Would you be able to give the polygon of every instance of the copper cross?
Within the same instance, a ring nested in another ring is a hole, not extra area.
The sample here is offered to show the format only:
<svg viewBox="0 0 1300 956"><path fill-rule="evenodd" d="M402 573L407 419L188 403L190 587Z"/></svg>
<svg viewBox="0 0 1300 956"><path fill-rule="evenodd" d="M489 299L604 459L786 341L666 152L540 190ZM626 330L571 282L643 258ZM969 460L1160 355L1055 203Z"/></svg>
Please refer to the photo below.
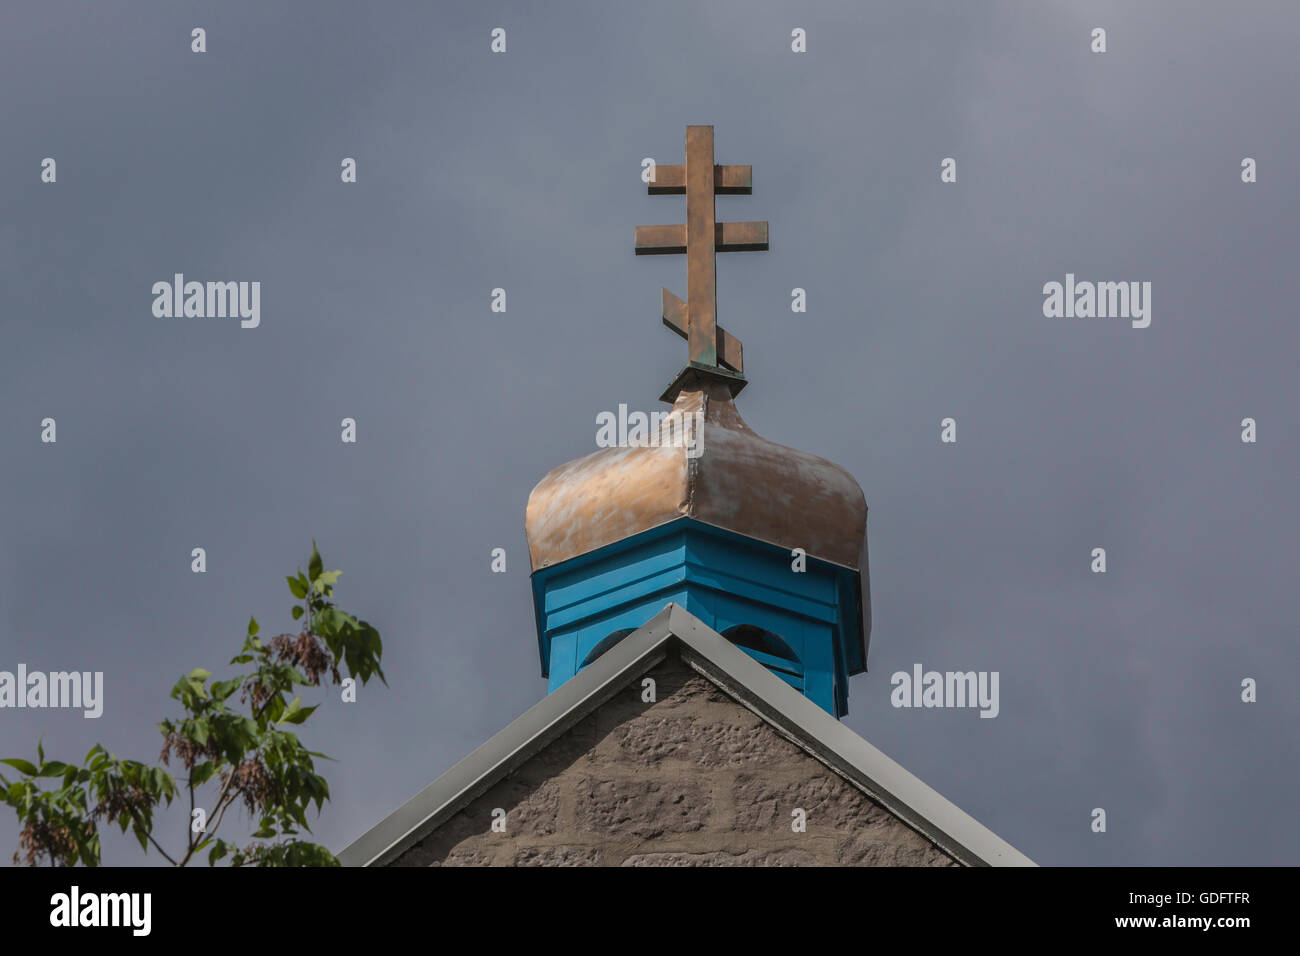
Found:
<svg viewBox="0 0 1300 956"><path fill-rule="evenodd" d="M741 342L716 325L716 252L737 251L764 251L768 249L768 222L720 223L716 221L715 195L752 195L752 167L714 164L713 126L688 126L686 133L686 165L657 166L647 191L652 195L686 194L687 200L686 225L642 226L635 227L635 254L640 255L686 253L688 269L688 300L684 302L664 288L663 293L663 323L688 340L690 365L716 368L720 366L743 373Z"/></svg>

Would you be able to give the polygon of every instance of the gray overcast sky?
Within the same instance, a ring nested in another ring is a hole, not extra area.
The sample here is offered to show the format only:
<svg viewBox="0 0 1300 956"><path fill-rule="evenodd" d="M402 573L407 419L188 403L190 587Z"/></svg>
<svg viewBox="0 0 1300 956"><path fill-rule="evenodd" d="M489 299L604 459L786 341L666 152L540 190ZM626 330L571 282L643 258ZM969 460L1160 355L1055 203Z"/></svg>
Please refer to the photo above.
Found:
<svg viewBox="0 0 1300 956"><path fill-rule="evenodd" d="M1293 2L1181 3L151 3L8 3L0 17L0 462L0 668L103 670L106 712L0 710L0 752L80 758L96 740L122 755L154 760L172 681L194 666L223 667L252 612L271 634L291 628L284 579L319 541L327 566L344 569L337 597L384 633L390 690L371 684L354 706L330 700L307 726L307 743L330 754L331 802L314 830L337 851L542 696L522 518L529 489L553 466L593 450L597 411L653 408L686 349L658 320L659 286L686 293L681 257L634 258L633 225L684 221L682 199L645 196L639 161L681 162L686 124L714 124L718 162L754 165L754 196L718 200L719 218L769 220L771 252L719 256L719 320L744 340L750 385L738 405L759 434L844 464L867 493L874 621L869 673L853 679L847 724L1012 844L1043 864L1297 864L1293 793L1297 786L1297 342L1299 12ZM1001 714L891 708L889 675L914 665L1001 672ZM150 287L179 271L191 279L261 281L261 327L241 330L236 319L155 319ZM1043 318L1041 286L1065 277L1152 282L1152 322ZM106 862L143 862L134 842L108 840ZM0 813L0 859L16 846L16 818ZM509 573L489 573L491 548L508 549ZM1242 678L1259 679L1259 703L1239 702ZM944 416L958 419L958 444L938 442ZM342 157L358 159L358 183L339 183ZM1089 573L1091 548L1107 548L1108 573ZM939 161L957 158L958 183L939 183ZM339 442L342 417L358 420L358 444ZM1088 51L1094 26L1108 29L1108 53ZM208 573L190 573L190 550L207 548ZM508 290L508 313L488 310L493 287ZM192 27L206 28L208 53L190 53ZM1107 809L1108 833L1090 832L1091 808ZM1259 161L1259 182L1240 182L1244 156ZM789 310L793 287L808 289L807 314ZM1258 420L1258 444L1239 441L1245 416ZM58 183L38 181L45 156L57 159ZM792 28L807 29L808 53L790 52ZM57 419L57 444L39 442L44 417ZM496 26L509 32L504 56L488 50Z"/></svg>

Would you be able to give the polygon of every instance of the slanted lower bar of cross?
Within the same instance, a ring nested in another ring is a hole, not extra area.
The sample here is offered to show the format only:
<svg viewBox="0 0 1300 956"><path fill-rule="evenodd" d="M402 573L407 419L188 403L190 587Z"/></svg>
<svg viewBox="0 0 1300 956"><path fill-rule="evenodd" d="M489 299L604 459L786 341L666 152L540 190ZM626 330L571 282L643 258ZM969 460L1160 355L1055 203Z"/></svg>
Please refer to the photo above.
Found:
<svg viewBox="0 0 1300 956"><path fill-rule="evenodd" d="M715 166L712 126L688 126L686 137L686 166L656 166L654 180L648 187L649 194L685 194L687 198L687 222L683 225L635 227L635 251L637 255L686 253L688 269L688 297L685 303L664 289L664 323L687 338L690 363L710 367L724 366L739 372L743 370L740 341L716 326L716 251L760 251L768 249L768 227L767 222L717 223L714 198L718 194L752 194L752 171L750 166Z"/></svg>

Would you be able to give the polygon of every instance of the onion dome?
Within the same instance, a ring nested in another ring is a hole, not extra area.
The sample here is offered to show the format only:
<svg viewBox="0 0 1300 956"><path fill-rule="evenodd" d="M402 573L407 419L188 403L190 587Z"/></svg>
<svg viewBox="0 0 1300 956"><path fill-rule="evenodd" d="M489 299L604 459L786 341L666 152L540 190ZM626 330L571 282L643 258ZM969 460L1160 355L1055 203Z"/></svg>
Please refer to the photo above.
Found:
<svg viewBox="0 0 1300 956"><path fill-rule="evenodd" d="M763 439L744 422L726 384L702 382L679 393L671 411L660 420L658 429L641 445L605 448L551 470L532 491L527 504L526 531L533 571L547 568L680 518L688 518L788 550L802 548L808 556L856 571L863 567L867 507L862 490L849 472L830 461Z"/></svg>

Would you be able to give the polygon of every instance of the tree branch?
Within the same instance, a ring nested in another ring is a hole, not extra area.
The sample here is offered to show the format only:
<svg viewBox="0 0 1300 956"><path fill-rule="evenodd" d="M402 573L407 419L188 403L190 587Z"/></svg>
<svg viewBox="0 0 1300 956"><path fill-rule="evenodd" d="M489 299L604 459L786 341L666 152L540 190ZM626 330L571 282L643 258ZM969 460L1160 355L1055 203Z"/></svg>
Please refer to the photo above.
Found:
<svg viewBox="0 0 1300 956"><path fill-rule="evenodd" d="M226 781L213 808L214 815L210 826L205 830L205 834L210 838L214 837L226 810L237 797L237 793L231 793L230 788L235 776L236 767L231 765Z"/></svg>
<svg viewBox="0 0 1300 956"><path fill-rule="evenodd" d="M174 866L178 865L173 857L168 854L154 838L150 828L145 826L138 816L133 807L130 811L133 821L144 830L149 841L166 860Z"/></svg>

